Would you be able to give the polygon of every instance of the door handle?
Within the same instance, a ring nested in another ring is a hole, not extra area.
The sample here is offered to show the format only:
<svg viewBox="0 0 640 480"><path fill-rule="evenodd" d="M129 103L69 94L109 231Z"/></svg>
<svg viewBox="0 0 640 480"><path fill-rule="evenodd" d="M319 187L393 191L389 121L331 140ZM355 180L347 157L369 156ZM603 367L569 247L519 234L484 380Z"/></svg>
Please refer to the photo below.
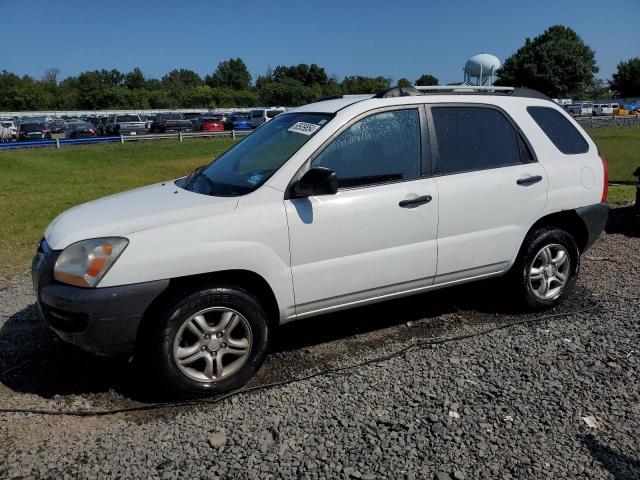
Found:
<svg viewBox="0 0 640 480"><path fill-rule="evenodd" d="M541 181L543 176L537 175L536 176L532 176L524 178L521 178L517 180L517 184L523 186L527 186L532 185Z"/></svg>
<svg viewBox="0 0 640 480"><path fill-rule="evenodd" d="M425 195L423 196L419 196L415 198L401 201L399 202L399 206L403 208L415 208L419 206L430 202L433 198L429 195Z"/></svg>

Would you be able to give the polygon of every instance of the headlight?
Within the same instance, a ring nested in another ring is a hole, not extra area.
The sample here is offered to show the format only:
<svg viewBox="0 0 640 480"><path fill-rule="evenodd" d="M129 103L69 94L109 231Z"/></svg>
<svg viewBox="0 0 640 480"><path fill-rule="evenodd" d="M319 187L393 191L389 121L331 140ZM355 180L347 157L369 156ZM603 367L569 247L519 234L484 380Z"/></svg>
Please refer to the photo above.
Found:
<svg viewBox="0 0 640 480"><path fill-rule="evenodd" d="M80 241L69 246L59 255L54 267L54 278L60 282L85 287L95 287L128 245L128 239L119 237L108 237Z"/></svg>

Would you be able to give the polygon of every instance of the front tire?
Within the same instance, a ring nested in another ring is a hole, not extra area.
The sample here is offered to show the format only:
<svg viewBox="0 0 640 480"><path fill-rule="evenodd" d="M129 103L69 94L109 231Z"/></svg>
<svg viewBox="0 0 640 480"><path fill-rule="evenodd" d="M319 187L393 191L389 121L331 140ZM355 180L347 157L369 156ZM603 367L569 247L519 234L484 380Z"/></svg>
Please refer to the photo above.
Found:
<svg viewBox="0 0 640 480"><path fill-rule="evenodd" d="M269 342L269 322L263 309L253 295L237 287L215 286L188 294L172 306L158 322L147 324L147 328L140 332L143 337L140 345L141 373L153 372L155 386L170 396L187 397L209 396L236 389L244 385L258 370L265 358Z"/></svg>
<svg viewBox="0 0 640 480"><path fill-rule="evenodd" d="M525 239L517 259L510 273L510 280L515 290L516 298L522 306L529 310L542 310L554 307L562 303L574 288L579 273L580 261L580 253L574 238L567 231L553 227L547 227L529 233Z"/></svg>

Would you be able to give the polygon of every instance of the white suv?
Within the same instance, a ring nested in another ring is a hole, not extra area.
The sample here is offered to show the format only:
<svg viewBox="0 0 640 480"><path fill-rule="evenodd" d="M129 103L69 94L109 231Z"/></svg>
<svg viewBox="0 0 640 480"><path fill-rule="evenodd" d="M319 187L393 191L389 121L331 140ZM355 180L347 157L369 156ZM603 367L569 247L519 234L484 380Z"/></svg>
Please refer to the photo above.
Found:
<svg viewBox="0 0 640 480"><path fill-rule="evenodd" d="M255 109L250 111L249 116L252 128L256 128L265 123L269 121L273 118L280 114L286 111L282 108L273 108L269 109Z"/></svg>
<svg viewBox="0 0 640 480"><path fill-rule="evenodd" d="M608 216L606 165L592 140L566 112L538 92L516 90L464 93L395 88L381 94L329 99L282 113L209 164L194 171L191 175L100 199L74 208L58 216L47 229L33 263L34 286L44 318L62 339L99 354L130 354L157 377L155 384L186 396L221 392L241 386L256 372L265 357L274 329L280 324L317 315L481 279L503 276L511 297L532 310L555 306L569 294L577 279L581 254L599 237Z"/></svg>

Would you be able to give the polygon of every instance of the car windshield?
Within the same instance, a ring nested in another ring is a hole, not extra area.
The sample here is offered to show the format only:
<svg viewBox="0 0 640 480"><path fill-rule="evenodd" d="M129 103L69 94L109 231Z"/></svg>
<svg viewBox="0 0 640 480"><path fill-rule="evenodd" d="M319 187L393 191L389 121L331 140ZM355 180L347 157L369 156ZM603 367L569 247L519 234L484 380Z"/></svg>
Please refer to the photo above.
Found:
<svg viewBox="0 0 640 480"><path fill-rule="evenodd" d="M281 110L271 110L267 112L267 117L269 118L273 118L278 115L284 112Z"/></svg>
<svg viewBox="0 0 640 480"><path fill-rule="evenodd" d="M246 114L236 114L233 116L233 120L236 121L245 121L249 119L249 116Z"/></svg>
<svg viewBox="0 0 640 480"><path fill-rule="evenodd" d="M176 181L177 186L198 193L216 196L237 196L249 193L257 189L318 131L332 118L333 114L305 113L294 113L278 116L228 150L212 163L189 176Z"/></svg>

